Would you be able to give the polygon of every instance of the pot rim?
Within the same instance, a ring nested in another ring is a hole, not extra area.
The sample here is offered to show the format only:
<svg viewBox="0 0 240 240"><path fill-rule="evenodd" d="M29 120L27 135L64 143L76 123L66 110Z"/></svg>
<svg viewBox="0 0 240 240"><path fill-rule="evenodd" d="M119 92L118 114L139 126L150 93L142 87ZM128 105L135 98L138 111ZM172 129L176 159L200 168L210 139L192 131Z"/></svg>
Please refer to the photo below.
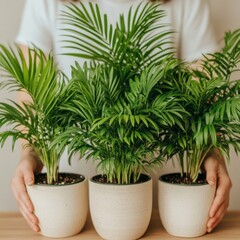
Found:
<svg viewBox="0 0 240 240"><path fill-rule="evenodd" d="M152 180L152 178L149 174L145 173L141 173L141 175L143 175L147 177L147 180L142 182L136 183L125 184L109 183L103 183L95 181L94 178L95 178L102 175L103 174L99 174L92 176L89 180L89 181L95 184L103 185L108 186L120 186L118 187L124 186L128 186L137 185L144 184Z"/></svg>
<svg viewBox="0 0 240 240"><path fill-rule="evenodd" d="M83 183L88 179L85 176L85 175L79 173L69 172L59 172L60 176L62 174L66 174L77 175L82 177L82 179L73 183L63 184L64 185L56 184L58 185L50 184L37 184L35 183L27 187L35 186L44 187L56 187L54 188L61 187L66 187L74 185L81 183ZM41 172L43 173L38 173L41 174L46 174L46 172Z"/></svg>
<svg viewBox="0 0 240 240"><path fill-rule="evenodd" d="M183 187L183 186L190 187L190 186L199 187L207 185L211 186L208 184L210 183L205 182L207 183L198 183L186 184L172 183L165 181L162 179L164 176L173 175L180 174L180 172L169 172L171 173L161 174L163 175L159 176L158 181L163 183L176 186Z"/></svg>

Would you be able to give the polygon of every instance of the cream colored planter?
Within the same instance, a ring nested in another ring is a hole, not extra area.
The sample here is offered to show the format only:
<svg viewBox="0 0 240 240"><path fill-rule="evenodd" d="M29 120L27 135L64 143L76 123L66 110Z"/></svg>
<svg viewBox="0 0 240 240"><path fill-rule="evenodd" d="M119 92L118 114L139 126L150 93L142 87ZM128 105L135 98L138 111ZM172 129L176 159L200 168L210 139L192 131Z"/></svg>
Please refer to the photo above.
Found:
<svg viewBox="0 0 240 240"><path fill-rule="evenodd" d="M37 185L28 186L27 189L32 202L33 202L35 213L39 220L39 225L41 230L41 234L48 237L58 237L58 238L71 236L76 234L80 232L84 225L86 221L88 210L88 181L85 179L83 182L77 183L69 185L59 186Z"/></svg>
<svg viewBox="0 0 240 240"><path fill-rule="evenodd" d="M97 232L102 238L110 240L131 240L140 238L145 232L149 224L152 211L152 180L149 176L149 180L143 183L128 185L104 184L93 182L92 178L89 182L89 189L90 211L93 223L94 226Z"/></svg>
<svg viewBox="0 0 240 240"><path fill-rule="evenodd" d="M207 184L203 185L180 185L163 182L160 177L158 185L158 198L159 212L162 223L167 232L172 235L180 237L197 237L206 234L206 226L207 224L209 211L214 198L215 192L215 187Z"/></svg>

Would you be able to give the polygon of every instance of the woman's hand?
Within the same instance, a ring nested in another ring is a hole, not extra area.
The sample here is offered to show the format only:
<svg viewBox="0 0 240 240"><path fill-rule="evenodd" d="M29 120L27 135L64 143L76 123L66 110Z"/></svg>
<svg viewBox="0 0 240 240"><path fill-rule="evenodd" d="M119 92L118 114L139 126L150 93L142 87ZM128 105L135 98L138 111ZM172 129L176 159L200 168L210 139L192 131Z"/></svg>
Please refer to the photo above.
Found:
<svg viewBox="0 0 240 240"><path fill-rule="evenodd" d="M34 208L26 189L26 185L30 185L34 184L34 172L39 172L42 167L40 163L39 165L37 158L33 156L30 154L23 156L15 172L15 174L12 180L12 190L16 199L17 204L20 211L23 216L26 220L29 225L33 230L37 232L41 230L40 229L38 225L38 220L36 216L34 214Z"/></svg>
<svg viewBox="0 0 240 240"><path fill-rule="evenodd" d="M219 156L220 155L211 155L205 160L204 165L205 170L207 175L207 180L210 185L218 184L217 185L216 194L212 205L209 214L209 219L207 225L207 232L211 232L220 222L224 216L226 212L229 205L229 200L230 192L232 185L230 178L228 174L224 158Z"/></svg>

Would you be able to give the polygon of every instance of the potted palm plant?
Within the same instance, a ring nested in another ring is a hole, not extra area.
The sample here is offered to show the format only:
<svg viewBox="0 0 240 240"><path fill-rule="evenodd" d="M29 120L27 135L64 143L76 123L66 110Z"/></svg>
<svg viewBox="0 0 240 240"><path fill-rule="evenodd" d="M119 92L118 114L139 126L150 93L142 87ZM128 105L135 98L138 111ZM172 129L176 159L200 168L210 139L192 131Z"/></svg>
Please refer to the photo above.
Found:
<svg viewBox="0 0 240 240"><path fill-rule="evenodd" d="M179 96L182 100L182 106L186 111L181 128L176 124L164 134L161 150L164 155L170 158L176 158L179 163L181 171L180 173L169 174L161 176L159 180L159 211L162 222L167 231L172 235L184 237L196 237L205 234L208 215L215 193L215 187L207 184L204 173L201 169L204 159L213 152L219 158L224 157L229 160L230 145L234 148L237 153L240 149L240 97L239 93L240 87L240 80L230 80L231 74L237 70L237 65L240 61L240 31L238 31L226 33L225 38L225 45L221 51L205 56L200 70L193 70L181 64L173 71L169 72L169 82L165 87Z"/></svg>
<svg viewBox="0 0 240 240"><path fill-rule="evenodd" d="M6 143L6 139L11 138L13 148L17 139L24 139L27 143L22 147L33 149L47 172L36 175L35 184L26 188L34 206L35 213L38 218L41 231L43 235L53 237L64 237L73 235L79 232L84 225L87 216L88 208L88 203L87 182L83 175L67 173L59 173L59 161L64 150L64 146L59 147L60 143L52 145L57 136L63 132L66 126L58 119L61 102L67 98L67 86L64 75L58 70L51 54L47 58L42 51L36 48L28 51L27 61L19 48L13 49L0 45L0 67L6 74L7 80L1 84L2 88L7 88L12 91L23 91L28 93L32 101L20 103L12 100L8 102L0 102L0 126L3 130L0 134L0 142L2 146Z"/></svg>
<svg viewBox="0 0 240 240"><path fill-rule="evenodd" d="M107 15L102 15L97 5L89 4L87 9L81 2L79 6L70 5L67 12L63 13L63 20L66 24L65 32L70 39L65 46L74 49L73 53L67 53L76 57L91 59L83 68L78 64L72 67L72 77L70 85L73 93L61 110L68 112L68 122L72 122L72 127L60 136L59 140L68 146L70 156L76 152L96 160L100 174L92 178L89 183L90 210L93 223L97 232L105 239L138 239L144 234L149 223L152 209L152 181L150 176L146 174L148 169L160 164L162 160L158 150L159 142L163 129L176 124L180 124L181 114L184 110L178 103L178 98L171 94L161 92L161 83L168 80L164 78L166 72L177 64L172 60L173 51L168 48L169 38L169 33L159 21L163 17L164 13L157 4L143 4L129 10L127 17L122 14L116 25L109 24Z"/></svg>

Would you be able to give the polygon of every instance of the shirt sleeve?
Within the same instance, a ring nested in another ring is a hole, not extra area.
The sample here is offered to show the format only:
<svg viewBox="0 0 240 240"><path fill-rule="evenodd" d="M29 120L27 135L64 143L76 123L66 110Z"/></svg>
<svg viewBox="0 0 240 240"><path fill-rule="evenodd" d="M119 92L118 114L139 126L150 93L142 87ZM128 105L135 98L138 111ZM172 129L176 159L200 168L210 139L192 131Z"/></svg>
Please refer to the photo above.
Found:
<svg viewBox="0 0 240 240"><path fill-rule="evenodd" d="M182 28L180 34L180 42L179 46L180 48L179 57L186 61L191 61L196 60L202 58L202 54L207 53L212 53L219 50L219 45L217 41L211 19L210 10L209 4L207 0L185 0L184 2L182 20Z"/></svg>
<svg viewBox="0 0 240 240"><path fill-rule="evenodd" d="M52 38L51 25L49 13L49 8L46 1L54 1L52 0L26 0L21 22L20 29L15 41L17 44L21 44L25 45L29 47L36 46L42 49L43 51L48 52L52 49Z"/></svg>

